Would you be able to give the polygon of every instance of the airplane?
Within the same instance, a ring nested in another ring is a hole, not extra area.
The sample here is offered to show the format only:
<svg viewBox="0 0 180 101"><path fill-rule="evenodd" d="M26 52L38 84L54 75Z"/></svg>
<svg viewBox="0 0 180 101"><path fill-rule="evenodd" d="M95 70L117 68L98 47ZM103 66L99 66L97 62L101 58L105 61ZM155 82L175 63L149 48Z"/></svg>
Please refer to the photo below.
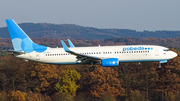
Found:
<svg viewBox="0 0 180 101"><path fill-rule="evenodd" d="M33 42L28 36L18 25L13 19L6 19L6 21L9 32L13 46L14 50L10 49L7 51L12 52L12 55L18 58L21 58L25 60L29 60L43 63L52 64L66 65L77 64L88 64L92 66L89 68L89 72L94 70L94 64L98 64L102 66L103 67L110 67L117 66L122 62L159 62L159 67L161 67L161 63L165 63L169 60L176 57L177 53L174 52L165 47L161 46L153 45L131 45L111 46L104 46L82 47L75 47L73 43L68 39L68 43L70 47L69 47L65 44L63 40L61 40L62 48L53 48L45 46L39 45Z"/></svg>

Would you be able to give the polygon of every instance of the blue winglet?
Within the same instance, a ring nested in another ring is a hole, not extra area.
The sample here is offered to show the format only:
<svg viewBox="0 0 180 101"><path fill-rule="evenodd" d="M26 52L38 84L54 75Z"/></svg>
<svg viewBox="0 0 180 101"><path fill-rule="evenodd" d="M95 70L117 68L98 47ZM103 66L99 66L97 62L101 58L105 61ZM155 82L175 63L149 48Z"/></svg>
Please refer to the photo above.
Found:
<svg viewBox="0 0 180 101"><path fill-rule="evenodd" d="M70 47L72 48L75 47L71 41L69 40L71 39L67 39Z"/></svg>
<svg viewBox="0 0 180 101"><path fill-rule="evenodd" d="M67 52L71 52L68 48L66 44L65 44L63 40L61 40L62 45L65 51Z"/></svg>

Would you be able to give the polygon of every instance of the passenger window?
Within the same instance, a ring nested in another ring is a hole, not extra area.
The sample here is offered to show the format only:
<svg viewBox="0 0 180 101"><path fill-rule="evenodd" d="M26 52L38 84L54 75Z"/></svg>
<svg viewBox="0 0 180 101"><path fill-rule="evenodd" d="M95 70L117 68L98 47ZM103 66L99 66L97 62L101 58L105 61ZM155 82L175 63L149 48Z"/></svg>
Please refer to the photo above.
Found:
<svg viewBox="0 0 180 101"><path fill-rule="evenodd" d="M168 49L164 49L164 51L171 51Z"/></svg>

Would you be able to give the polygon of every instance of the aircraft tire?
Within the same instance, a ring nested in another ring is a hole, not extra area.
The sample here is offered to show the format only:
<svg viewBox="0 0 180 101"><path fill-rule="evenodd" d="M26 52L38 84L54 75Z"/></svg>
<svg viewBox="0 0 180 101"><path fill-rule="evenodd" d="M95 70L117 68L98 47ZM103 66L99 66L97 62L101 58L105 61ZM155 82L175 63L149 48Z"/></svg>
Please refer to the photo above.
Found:
<svg viewBox="0 0 180 101"><path fill-rule="evenodd" d="M94 66L93 66L89 68L90 73L91 72L94 71Z"/></svg>

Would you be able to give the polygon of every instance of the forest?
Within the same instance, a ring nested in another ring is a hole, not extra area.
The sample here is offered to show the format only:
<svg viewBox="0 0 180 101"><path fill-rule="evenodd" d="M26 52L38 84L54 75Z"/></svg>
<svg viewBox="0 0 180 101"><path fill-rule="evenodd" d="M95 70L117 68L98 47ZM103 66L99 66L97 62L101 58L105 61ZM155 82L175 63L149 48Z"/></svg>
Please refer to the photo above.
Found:
<svg viewBox="0 0 180 101"><path fill-rule="evenodd" d="M120 65L116 67L102 67L99 65L95 65L96 69L92 72L89 72L88 67L89 69L90 65L54 65L39 63L31 61L26 61L14 57L9 53L5 50L12 48L11 40L8 38L0 38L0 100L3 101L180 101L180 51L179 53L180 45L180 38L168 38L164 39L158 38L142 38L122 37L118 38L113 37L101 40L81 39L71 39L75 46L80 46L115 45L145 44L154 45L159 45L167 47L176 52L178 56L164 64L163 63L160 69L157 62L131 63L120 63ZM32 40L37 43L51 47L61 47L60 39L56 38L49 38L45 37L41 38L37 38L33 37ZM66 42L67 42L65 38L61 38Z"/></svg>
<svg viewBox="0 0 180 101"><path fill-rule="evenodd" d="M44 37L53 38L62 38L64 37L69 38L73 38L92 39L90 40L96 39L100 39L102 40L106 38L117 37L127 37L146 38L152 37L155 38L175 38L180 37L180 31L166 31L168 30L150 31L145 30L143 31L138 31L130 29L102 29L90 27L85 27L73 24L58 24L40 23L23 23L18 25L31 37L36 37L40 38ZM4 27L0 28L0 37L4 38L8 38L11 36L9 36L7 27Z"/></svg>

